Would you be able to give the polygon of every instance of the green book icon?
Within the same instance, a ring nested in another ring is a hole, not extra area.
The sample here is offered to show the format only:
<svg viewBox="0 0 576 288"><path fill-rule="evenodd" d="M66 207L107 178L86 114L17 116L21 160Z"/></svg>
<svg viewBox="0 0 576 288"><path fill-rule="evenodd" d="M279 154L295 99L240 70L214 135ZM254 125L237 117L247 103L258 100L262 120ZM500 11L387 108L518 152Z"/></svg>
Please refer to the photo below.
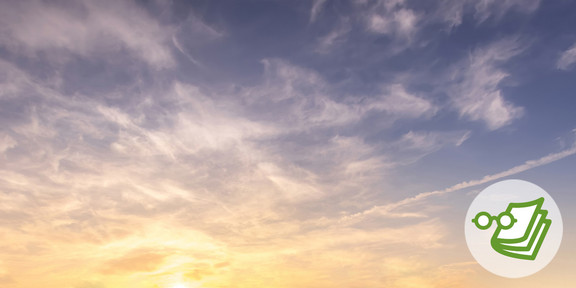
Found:
<svg viewBox="0 0 576 288"><path fill-rule="evenodd" d="M497 252L503 255L517 259L532 260L536 258L539 251L549 229L552 223L551 219L546 219L548 211L541 209L544 202L544 198L539 198L532 201L520 203L509 203L507 209L497 216L492 216L486 212L481 212L477 214L473 221L479 229L484 230L488 229L493 221L496 221L498 225L491 239L491 246Z"/></svg>

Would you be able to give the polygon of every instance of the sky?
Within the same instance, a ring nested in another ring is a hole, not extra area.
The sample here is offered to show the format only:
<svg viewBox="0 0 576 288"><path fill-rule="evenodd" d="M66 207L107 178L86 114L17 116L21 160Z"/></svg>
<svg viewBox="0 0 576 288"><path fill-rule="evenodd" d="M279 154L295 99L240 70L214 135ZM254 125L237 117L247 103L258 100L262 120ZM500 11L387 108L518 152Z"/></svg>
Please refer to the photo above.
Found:
<svg viewBox="0 0 576 288"><path fill-rule="evenodd" d="M181 1L162 0L136 1L50 1L0 1L0 286L11 288L61 287L66 288L219 288L290 287L325 288L384 287L388 288L575 287L576 198L574 173L576 166L576 16L576 1L500 0L443 0ZM510 280L489 273L476 263L465 245L464 218L469 205L482 188L502 179L523 179L540 185L558 202L564 224L564 241L555 259L543 270L528 278Z"/></svg>

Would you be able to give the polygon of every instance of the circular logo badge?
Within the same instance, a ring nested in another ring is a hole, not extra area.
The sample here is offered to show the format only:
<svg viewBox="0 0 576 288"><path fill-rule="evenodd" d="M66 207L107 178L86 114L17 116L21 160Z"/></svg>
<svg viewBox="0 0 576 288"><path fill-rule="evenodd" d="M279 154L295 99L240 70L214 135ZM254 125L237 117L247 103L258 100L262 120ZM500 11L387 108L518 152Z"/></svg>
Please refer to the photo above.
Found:
<svg viewBox="0 0 576 288"><path fill-rule="evenodd" d="M487 270L497 275L510 278L519 278L533 274L544 268L554 257L560 246L563 233L563 225L560 211L552 198L545 190L530 182L519 180L505 180L491 185L478 194L469 208L466 216L465 229L466 242L471 253L478 263Z"/></svg>

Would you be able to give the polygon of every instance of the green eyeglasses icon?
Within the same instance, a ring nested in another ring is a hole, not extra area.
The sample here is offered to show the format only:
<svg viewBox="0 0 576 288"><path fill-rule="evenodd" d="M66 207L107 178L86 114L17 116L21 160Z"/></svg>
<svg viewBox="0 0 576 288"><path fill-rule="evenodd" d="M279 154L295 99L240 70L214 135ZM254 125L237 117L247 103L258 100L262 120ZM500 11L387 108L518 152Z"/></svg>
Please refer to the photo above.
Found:
<svg viewBox="0 0 576 288"><path fill-rule="evenodd" d="M502 229L510 229L514 224L518 220L513 217L511 213L505 211L501 213L497 216L493 216L488 213L483 211L478 213L472 221L478 229L485 230L491 227L493 221L496 221L498 226Z"/></svg>

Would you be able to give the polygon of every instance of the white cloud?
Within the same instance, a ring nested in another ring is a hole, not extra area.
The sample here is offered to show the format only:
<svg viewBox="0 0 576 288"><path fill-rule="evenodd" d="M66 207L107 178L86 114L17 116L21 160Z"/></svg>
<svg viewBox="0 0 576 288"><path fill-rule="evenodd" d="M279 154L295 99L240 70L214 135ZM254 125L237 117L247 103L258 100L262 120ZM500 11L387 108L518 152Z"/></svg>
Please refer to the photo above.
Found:
<svg viewBox="0 0 576 288"><path fill-rule="evenodd" d="M460 115L474 121L483 121L489 129L494 130L510 124L514 120L522 116L523 112L522 108L518 107L506 100L502 94L500 86L503 80L509 76L499 65L519 54L522 50L521 44L514 40L503 40L481 48L477 49L470 54L469 58L456 65L453 69L452 79L448 93L451 98L453 107L457 109Z"/></svg>
<svg viewBox="0 0 576 288"><path fill-rule="evenodd" d="M318 73L278 60L265 60L266 70L261 83L224 92L205 89L175 81L138 90L137 95L121 90L109 93L133 98L129 105L112 105L99 98L77 94L72 97L14 67L0 83L0 92L7 86L19 97L1 96L11 106L29 108L20 122L6 124L11 139L0 136L0 145L17 147L7 150L11 161L0 161L0 201L4 213L0 232L14 235L4 243L11 253L31 264L9 267L18 281L27 281L40 272L35 267L49 267L73 273L77 266L98 271L126 252L126 247L143 248L161 246L172 255L150 269L161 275L192 260L181 255L191 255L208 263L233 259L231 272L223 273L222 279L237 277L242 266L258 261L284 267L278 260L293 257L298 260L313 254L320 259L330 259L332 253L346 253L350 246L390 245L412 249L437 249L441 247L445 227L434 219L418 219L424 222L393 227L363 229L337 224L340 215L351 207L361 207L374 191L380 189L386 172L395 167L400 159L390 159L396 151L413 150L409 155L430 153L446 145L458 145L464 136L460 133L411 132L390 145L402 143L392 148L380 143L369 143L359 132L341 136L344 127L360 124L367 116L376 114L391 121L432 117L438 108L432 102L398 84L381 87L377 95L351 97L333 89ZM38 238L51 245L39 246L43 253L31 253ZM332 261L323 261L319 266L333 271ZM365 254L377 259L380 254L367 248ZM89 261L92 266L86 268L76 261ZM412 219L421 215L401 214ZM364 263L362 270L375 267ZM70 261L69 249L75 253ZM9 253L0 249L2 257ZM391 126L381 125L384 131Z"/></svg>
<svg viewBox="0 0 576 288"><path fill-rule="evenodd" d="M482 0L478 1L470 1L470 3L474 5L475 11L475 16L478 22L482 22L486 20L491 17L494 17L498 20L504 16L507 12L511 11L515 11L527 14L534 12L539 6L541 0Z"/></svg>
<svg viewBox="0 0 576 288"><path fill-rule="evenodd" d="M345 95L339 97L331 96L338 91L333 91L320 75L314 71L295 66L279 59L267 59L263 60L265 67L265 83L243 91L243 97L260 110L253 113L267 119L278 124L282 123L290 131L297 129L308 130L314 127L329 127L342 126L357 122L364 118L368 113L379 112L384 112L388 121L393 122L398 119L409 119L433 116L438 109L431 101L408 92L402 84L383 85L380 89L380 95L361 97L357 95L351 96ZM261 106L266 105L266 110Z"/></svg>
<svg viewBox="0 0 576 288"><path fill-rule="evenodd" d="M246 100L249 117L257 118L261 121L268 121L288 132L324 127L343 125L359 120L362 116L354 106L340 101L333 100L329 95L328 85L320 75L314 71L293 65L278 59L264 59L263 62L265 70L263 83L242 90L241 97Z"/></svg>
<svg viewBox="0 0 576 288"><path fill-rule="evenodd" d="M171 37L172 43L177 50L179 51L192 62L196 65L203 66L203 65L193 54L193 48L195 48L212 42L223 37L225 33L208 25L196 16L194 14L190 14L186 20L180 24Z"/></svg>
<svg viewBox="0 0 576 288"><path fill-rule="evenodd" d="M376 227L354 227L336 223L341 215L380 198L390 170L447 146L460 146L469 136L469 131L408 131L393 125L403 119L413 122L431 119L440 109L439 105L404 83L385 84L368 95L349 95L333 86L318 73L277 59L266 59L263 80L255 84L227 88L184 84L153 70L150 83L137 82L133 87L90 97L79 92L67 96L64 86L37 78L1 62L0 97L4 111L19 113L1 113L0 148L0 163L0 232L10 236L0 244L0 257L15 265L0 269L0 283L8 274L24 286L38 287L34 276L45 275L45 285L74 286L66 276L47 274L42 270L63 271L68 275L90 274L105 267L123 269L142 259L145 272L110 285L122 287L164 284L180 276L203 277L194 264L200 261L222 281L211 286L264 287L270 283L258 283L267 272L287 273L285 287L310 287L311 282L324 287L382 286L411 285L400 281L405 273L437 272L419 259L382 261L391 249L413 251L441 249L447 226L437 219L424 218L426 213L396 213L393 220L409 218L418 222L377 223ZM159 69L173 66L170 43L195 62L186 42L131 2L78 2L65 8L56 2L23 2L1 13L9 18L0 33L1 44L21 55L57 55L68 53L94 60L127 51L131 56ZM404 1L387 1L385 6L392 21L380 31L400 37L412 35L422 24L419 13L402 6ZM125 252L134 248L158 247L163 252L150 258ZM324 39L327 47L335 46L350 31L345 27ZM496 86L502 78L478 81L470 71L471 82ZM512 109L498 97L486 97L489 104ZM206 27L199 27L211 38L220 35ZM107 276L95 274L94 281L108 282ZM556 160L562 153L527 166ZM412 284L434 285L418 277ZM490 123L506 123L506 115ZM226 261L226 268L216 271L217 265ZM16 15L29 19L30 23L16 19ZM471 109L467 117L480 113ZM317 18L319 7L310 20Z"/></svg>
<svg viewBox="0 0 576 288"><path fill-rule="evenodd" d="M400 118L417 118L425 116L433 116L439 108L430 101L424 98L419 97L406 91L405 87L400 84L392 84L387 87L382 88L383 92L381 96L375 99L366 101L367 103L362 108L362 110L369 110L371 109L386 112Z"/></svg>
<svg viewBox="0 0 576 288"><path fill-rule="evenodd" d="M16 147L16 146L18 143L9 135L0 133L0 154L4 153L5 152L9 149Z"/></svg>
<svg viewBox="0 0 576 288"><path fill-rule="evenodd" d="M417 38L415 37L422 28L440 23L445 23L451 28L458 26L462 23L463 17L467 14L473 14L475 19L476 23L480 24L490 19L497 21L501 20L503 16L510 12L517 12L526 14L530 14L537 10L541 0L530 0L526 1L520 0L482 0L478 1L472 0L450 0L432 1L429 8L423 10L407 1L403 0L379 0L374 2L364 1L356 1L359 16L364 19L366 29L374 33L383 34L392 36L398 40L408 40L409 44L417 43Z"/></svg>
<svg viewBox="0 0 576 288"><path fill-rule="evenodd" d="M319 38L317 47L315 52L322 53L326 53L336 46L345 42L347 34L351 31L352 27L348 20L349 19L345 19L340 22L339 26L334 29L324 36Z"/></svg>
<svg viewBox="0 0 576 288"><path fill-rule="evenodd" d="M427 19L430 23L434 23L438 21L446 23L452 28L462 24L463 18L466 14L472 14L477 24L481 24L490 19L496 21L500 21L507 13L514 12L526 14L530 14L534 12L539 8L540 0L478 0L442 0L437 2L436 9L431 13Z"/></svg>
<svg viewBox="0 0 576 288"><path fill-rule="evenodd" d="M263 162L258 164L258 170L277 187L278 190L281 191L285 198L289 202L293 202L317 200L325 196L325 193L319 189L319 185L315 183L315 175L301 168L293 166L292 167L288 166L280 167L272 163ZM296 177L289 175L294 173Z"/></svg>
<svg viewBox="0 0 576 288"><path fill-rule="evenodd" d="M322 11L323 7L327 1L328 0L313 0L312 3L312 7L310 13L310 22L315 22L320 12Z"/></svg>
<svg viewBox="0 0 576 288"><path fill-rule="evenodd" d="M446 147L457 147L463 144L471 135L471 131L410 131L403 134L400 138L385 144L385 159L389 169L401 166L413 164L428 155Z"/></svg>
<svg viewBox="0 0 576 288"><path fill-rule="evenodd" d="M465 10L467 5L467 1L455 0L443 0L437 2L439 7L439 8L435 10L431 16L431 19L435 19L440 22L448 24L450 29L454 27L458 26L462 23L463 19L463 15L465 14Z"/></svg>
<svg viewBox="0 0 576 288"><path fill-rule="evenodd" d="M404 39L410 40L418 29L418 25L421 20L421 15L418 14L413 10L406 7L404 1L380 1L376 6L371 8L367 13L367 27L369 31L380 34L385 34Z"/></svg>
<svg viewBox="0 0 576 288"><path fill-rule="evenodd" d="M345 223L355 223L362 220L366 216L372 214L395 214L394 210L419 202L423 201L431 197L459 191L463 189L470 188L507 177L532 169L549 164L576 154L576 143L570 148L556 153L552 153L538 159L533 160L529 160L522 164L501 172L485 176L480 179L474 180L464 181L444 189L429 192L425 192L395 202L380 206L376 206L370 209L344 217L340 220Z"/></svg>
<svg viewBox="0 0 576 288"><path fill-rule="evenodd" d="M100 53L119 52L123 49L130 51L133 56L157 68L171 67L175 64L170 49L169 43L172 32L169 27L164 27L148 15L146 11L135 3L130 1L86 1L76 2L72 5L64 5L52 2L33 1L3 2L0 9L0 22L3 27L0 31L0 44L18 53L26 53L30 55L37 55L41 53L59 52L51 55L55 57L65 52L71 52L77 55L86 56L104 56Z"/></svg>
<svg viewBox="0 0 576 288"><path fill-rule="evenodd" d="M428 153L436 151L444 146L448 144L459 146L470 137L470 131L437 132L424 131L426 132L418 131L410 131L402 136L397 144L405 149L414 150L420 150Z"/></svg>
<svg viewBox="0 0 576 288"><path fill-rule="evenodd" d="M140 115L131 115L120 110L99 105L97 111L109 121L118 125L121 129L117 139L112 145L118 152L124 152L131 155L138 154L142 156L163 155L174 158L178 156L197 153L202 150L212 150L219 151L229 149L235 146L239 146L250 138L264 137L275 133L275 127L235 117L232 113L219 108L217 103L199 91L198 87L175 82L166 97L178 104L178 110L170 111L172 125L153 130L143 127L139 120L145 112ZM147 105L155 105L154 102Z"/></svg>
<svg viewBox="0 0 576 288"><path fill-rule="evenodd" d="M560 57L557 62L557 68L563 70L570 70L576 62L576 44L571 47L562 53Z"/></svg>

